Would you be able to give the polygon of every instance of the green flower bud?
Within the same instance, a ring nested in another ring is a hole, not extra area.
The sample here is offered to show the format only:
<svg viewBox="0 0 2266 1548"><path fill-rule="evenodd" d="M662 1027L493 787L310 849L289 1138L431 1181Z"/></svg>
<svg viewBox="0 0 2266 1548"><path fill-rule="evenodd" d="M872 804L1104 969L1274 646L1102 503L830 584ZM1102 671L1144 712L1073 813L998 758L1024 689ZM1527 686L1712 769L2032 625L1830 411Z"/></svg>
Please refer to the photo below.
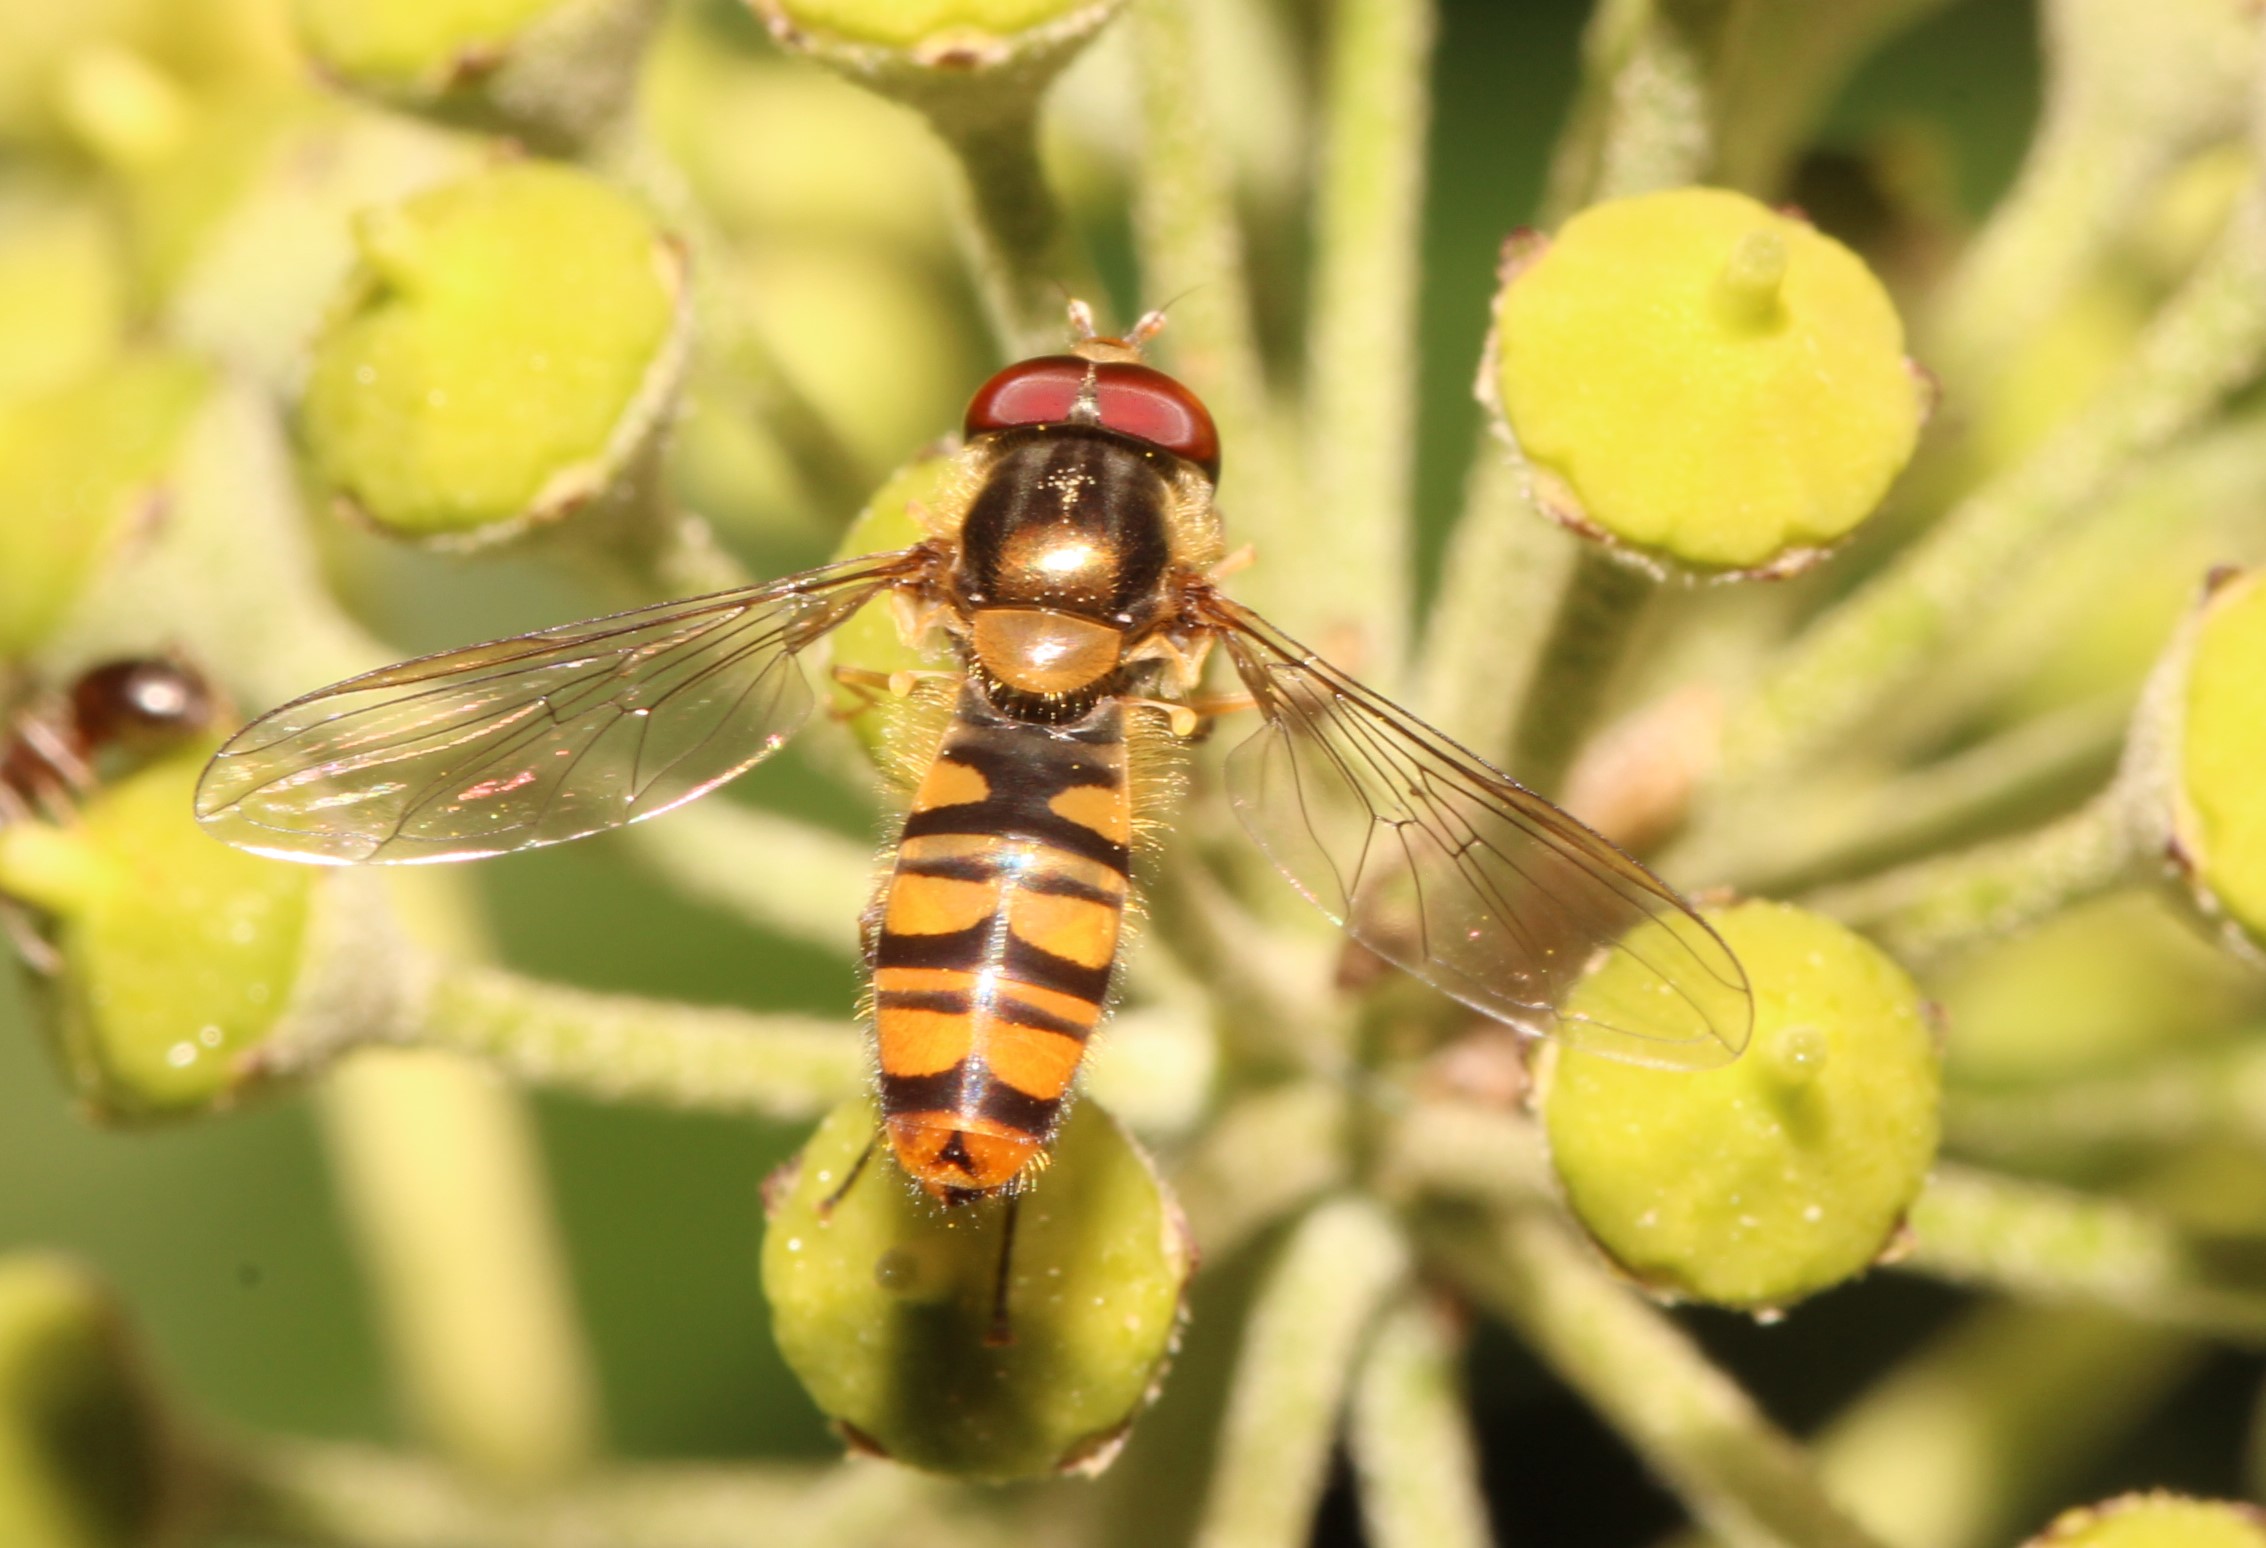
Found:
<svg viewBox="0 0 2266 1548"><path fill-rule="evenodd" d="M390 104L513 133L539 143L565 146L581 142L616 120L634 90L645 39L660 10L656 0L394 0L374 5L361 0L297 0L296 15L304 45L317 63L343 83Z"/></svg>
<svg viewBox="0 0 2266 1548"><path fill-rule="evenodd" d="M901 676L893 686L877 681L946 664L905 644L895 607L886 597L869 603L831 635L828 644L831 665L857 674L859 682L832 681L831 694L834 713L844 718L869 753L880 753L893 723L885 702L895 688L912 686ZM956 469L955 458L937 455L914 462L891 477L852 522L834 556L840 560L908 547L928 536L915 507L934 504Z"/></svg>
<svg viewBox="0 0 2266 1548"><path fill-rule="evenodd" d="M2266 747L2266 572L2250 572L2219 584L2206 601L2194 634L2181 689L2176 786L2172 794L2173 847L2207 911L2223 914L2254 943L2266 943L2266 786L2258 776Z"/></svg>
<svg viewBox="0 0 2266 1548"><path fill-rule="evenodd" d="M2266 1513L2247 1503L2190 1499L2166 1492L2129 1495L2062 1513L2043 1534L2031 1540L2032 1548L2266 1548Z"/></svg>
<svg viewBox="0 0 2266 1548"><path fill-rule="evenodd" d="M96 572L157 504L168 463L192 412L205 396L211 381L206 368L177 356L134 355L66 388L0 405L0 657L21 656L47 636Z"/></svg>
<svg viewBox="0 0 2266 1548"><path fill-rule="evenodd" d="M782 42L863 71L907 64L920 68L959 72L1003 64L1028 51L1052 51L1084 40L1116 11L1118 0L751 0Z"/></svg>
<svg viewBox="0 0 2266 1548"><path fill-rule="evenodd" d="M0 826L0 891L46 915L62 969L51 982L54 1038L76 1094L96 1115L112 1120L143 1120L199 1110L229 1098L246 1078L245 1056L273 1036L292 1000L317 872L255 857L211 841L190 818L192 792L214 744L205 742L177 752L89 796L68 828L29 821Z"/></svg>
<svg viewBox="0 0 2266 1548"><path fill-rule="evenodd" d="M662 423L681 373L689 323L681 255L630 199L585 174L552 164L523 161L366 214L356 228L362 269L316 347L303 404L303 431L319 476L359 513L393 535L467 547L501 541L585 504L631 473Z"/></svg>
<svg viewBox="0 0 2266 1548"><path fill-rule="evenodd" d="M1854 254L1805 223L1726 190L1687 188L1608 202L1577 215L1535 256L1514 255L1496 303L1491 362L1480 384L1515 443L1544 509L1575 529L1657 560L1705 572L1782 572L1804 566L1870 514L1913 451L1928 395L1905 357L1901 323L1884 289Z"/></svg>
<svg viewBox="0 0 2266 1548"><path fill-rule="evenodd" d="M917 1195L879 1152L830 1210L824 1207L879 1132L871 1102L858 1098L831 1113L773 1197L762 1255L763 1280L780 1349L815 1400L856 1444L913 1466L976 1479L1006 1480L1101 1468L1149 1398L1174 1345L1193 1253L1177 1210L1138 1148L1092 1100L1080 1101L1063 1127L1050 1165L1018 1201L1007 1296L1010 1341L991 1340L1007 1201L994 1199L946 1210Z"/></svg>
<svg viewBox="0 0 2266 1548"><path fill-rule="evenodd" d="M49 390L92 372L114 352L124 333L127 319L126 275L118 243L102 213L90 202L49 201L18 196L0 202L0 290L0 334L9 344L0 354L0 397Z"/></svg>
<svg viewBox="0 0 2266 1548"><path fill-rule="evenodd" d="M122 1548L158 1541L179 1504L164 1423L118 1317L101 1290L76 1266L50 1255L16 1254L0 1259L0 1542L51 1548Z"/></svg>
<svg viewBox="0 0 2266 1548"><path fill-rule="evenodd" d="M1926 1178L1938 1142L1939 1052L1919 992L1907 974L1879 950L1834 922L1783 904L1754 901L1710 913L1710 921L1744 964L1756 995L1754 1028L1745 1056L1723 1067L1694 1073L1639 1067L1575 1048L1550 1045L1538 1071L1538 1099L1554 1161L1574 1212L1606 1252L1643 1285L1657 1292L1755 1310L1773 1310L1861 1272L1880 1257ZM1568 1009L1615 993L1625 957L1617 957L1575 990Z"/></svg>

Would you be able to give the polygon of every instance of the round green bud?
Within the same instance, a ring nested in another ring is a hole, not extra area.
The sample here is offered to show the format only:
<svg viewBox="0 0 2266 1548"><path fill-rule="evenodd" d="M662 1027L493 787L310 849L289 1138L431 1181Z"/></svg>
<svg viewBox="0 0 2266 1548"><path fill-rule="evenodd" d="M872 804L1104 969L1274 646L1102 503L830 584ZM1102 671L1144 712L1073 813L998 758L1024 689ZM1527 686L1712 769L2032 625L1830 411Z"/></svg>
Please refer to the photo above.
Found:
<svg viewBox="0 0 2266 1548"><path fill-rule="evenodd" d="M1710 921L1743 963L1755 994L1755 1022L1745 1056L1719 1068L1693 1072L1640 1067L1577 1048L1550 1045L1539 1065L1537 1098L1556 1167L1575 1215L1609 1255L1640 1283L1659 1293L1759 1311L1776 1309L1863 1271L1881 1255L1925 1181L1939 1138L1940 1057L1920 993L1908 975L1877 948L1836 923L1787 905L1756 901L1709 912ZM1573 992L1567 1010L1613 994L1628 958L1617 956Z"/></svg>
<svg viewBox="0 0 2266 1548"><path fill-rule="evenodd" d="M826 1207L879 1134L874 1107L862 1097L831 1112L771 1199L761 1273L780 1350L816 1402L857 1445L913 1466L968 1478L999 1481L1100 1470L1155 1389L1174 1344L1193 1253L1178 1211L1142 1153L1095 1102L1079 1101L1057 1139L1051 1164L1016 1201L1002 1343L994 1312L1010 1202L999 1197L947 1209L915 1191L879 1149L836 1203Z"/></svg>
<svg viewBox="0 0 2266 1548"><path fill-rule="evenodd" d="M162 1419L110 1301L82 1269L57 1257L26 1253L0 1258L0 1542L55 1548L121 1548L158 1541L177 1506Z"/></svg>
<svg viewBox="0 0 2266 1548"><path fill-rule="evenodd" d="M1704 572L1781 572L1806 565L1870 514L1914 449L1928 394L1905 357L1901 323L1883 287L1854 254L1802 221L1725 190L1687 188L1607 202L1577 215L1544 247L1515 254L1496 302L1491 364L1480 387L1498 411L1547 511L1578 530L1656 560Z"/></svg>
<svg viewBox="0 0 2266 1548"><path fill-rule="evenodd" d="M43 913L62 966L51 982L53 1036L76 1094L97 1116L123 1122L199 1111L229 1098L245 1079L244 1057L273 1034L292 1000L317 872L256 857L212 841L190 818L193 790L215 744L206 741L179 751L89 796L68 828L29 821L0 826L0 892Z"/></svg>
<svg viewBox="0 0 2266 1548"><path fill-rule="evenodd" d="M663 423L684 363L687 295L679 251L631 200L593 177L555 164L521 161L365 214L356 227L361 267L315 348L302 409L303 432L318 474L353 510L393 535L463 547L502 541L596 498L628 473Z"/></svg>
<svg viewBox="0 0 2266 1548"><path fill-rule="evenodd" d="M914 649L904 641L897 606L885 597L869 603L831 635L827 644L828 661L838 670L830 688L833 711L843 718L869 753L882 752L893 723L890 700L914 685L908 675L950 664ZM946 489L959 464L952 456L934 456L911 463L890 478L854 519L837 550L837 560L906 548L927 537L918 508L933 505Z"/></svg>
<svg viewBox="0 0 2266 1548"><path fill-rule="evenodd" d="M2032 1548L2266 1548L2266 1514L2248 1503L2191 1499L2163 1491L2125 1496L2065 1512L2032 1542Z"/></svg>
<svg viewBox="0 0 2266 1548"><path fill-rule="evenodd" d="M360 0L297 0L295 10L302 41L312 59L339 82L387 103L563 146L577 143L617 120L633 91L645 38L659 11L657 0L395 0L373 5Z"/></svg>
<svg viewBox="0 0 2266 1548"><path fill-rule="evenodd" d="M2173 805L2173 844L2206 908L2226 915L2253 943L2266 943L2266 787L2258 776L2266 750L2266 578L2266 571L2245 574L2218 585L2203 606L2186 672Z"/></svg>
<svg viewBox="0 0 2266 1548"><path fill-rule="evenodd" d="M161 502L163 480L184 428L212 385L208 369L185 358L137 353L67 387L0 405L0 658L23 655L47 636L96 572Z"/></svg>
<svg viewBox="0 0 2266 1548"><path fill-rule="evenodd" d="M752 0L777 35L790 45L822 53L886 51L921 64L961 70L1000 62L1021 46L1047 42L1064 33L1088 34L1117 9L1118 0Z"/></svg>

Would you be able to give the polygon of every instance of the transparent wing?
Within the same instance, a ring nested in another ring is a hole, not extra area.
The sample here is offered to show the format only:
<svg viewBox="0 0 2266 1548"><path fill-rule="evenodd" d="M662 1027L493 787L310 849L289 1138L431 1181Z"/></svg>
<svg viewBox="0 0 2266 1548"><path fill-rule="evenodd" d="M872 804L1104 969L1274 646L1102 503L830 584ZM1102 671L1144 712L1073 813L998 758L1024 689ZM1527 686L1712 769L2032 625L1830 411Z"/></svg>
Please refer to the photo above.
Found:
<svg viewBox="0 0 2266 1548"><path fill-rule="evenodd" d="M1307 651L1239 605L1209 593L1198 599L1266 721L1227 761L1229 796L1242 824L1296 888L1370 949L1475 1009L1534 1033L1544 1032L1637 1063L1688 1069L1719 1065L1737 1056L1748 1036L1753 1001L1743 970L1719 937L1666 885L1594 832Z"/></svg>
<svg viewBox="0 0 2266 1548"><path fill-rule="evenodd" d="M241 848L287 859L333 864L460 860L560 842L657 815L709 790L762 760L800 726L814 701L796 655L878 593L922 571L927 551L915 549L828 566L769 584L654 606L419 658L332 685L283 706L241 730L211 761L196 792L196 816L211 833Z"/></svg>

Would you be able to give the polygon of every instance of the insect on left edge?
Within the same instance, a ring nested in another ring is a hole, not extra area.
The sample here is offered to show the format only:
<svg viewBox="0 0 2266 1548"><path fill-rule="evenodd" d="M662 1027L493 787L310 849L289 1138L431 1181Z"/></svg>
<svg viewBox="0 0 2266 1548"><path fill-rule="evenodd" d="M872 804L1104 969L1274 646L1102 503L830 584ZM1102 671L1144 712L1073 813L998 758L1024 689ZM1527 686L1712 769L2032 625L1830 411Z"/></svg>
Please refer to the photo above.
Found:
<svg viewBox="0 0 2266 1548"><path fill-rule="evenodd" d="M1300 645L1220 590L1219 439L1200 400L1140 357L1156 313L1123 338L1099 337L1076 305L1071 352L1011 364L976 391L947 493L923 511L923 541L770 582L426 656L317 690L256 720L218 752L197 791L196 816L218 838L268 856L330 864L461 860L560 842L659 815L724 783L774 752L813 708L802 653L871 601L892 596L909 641L943 639L954 661L951 720L918 779L868 935L884 1139L905 1174L946 1204L1013 1191L1042 1164L1117 964L1140 787L1128 774L1129 733L1183 735L1223 706L1196 693L1209 651L1223 651L1261 725L1226 761L1227 796L1244 827L1296 889L1373 951L1492 1018L1646 1064L1698 1068L1735 1058L1747 1037L1752 998L1738 962L1706 923L1651 873L1575 820ZM1619 958L1610 1006L1561 1012L1568 990L1608 958Z"/></svg>

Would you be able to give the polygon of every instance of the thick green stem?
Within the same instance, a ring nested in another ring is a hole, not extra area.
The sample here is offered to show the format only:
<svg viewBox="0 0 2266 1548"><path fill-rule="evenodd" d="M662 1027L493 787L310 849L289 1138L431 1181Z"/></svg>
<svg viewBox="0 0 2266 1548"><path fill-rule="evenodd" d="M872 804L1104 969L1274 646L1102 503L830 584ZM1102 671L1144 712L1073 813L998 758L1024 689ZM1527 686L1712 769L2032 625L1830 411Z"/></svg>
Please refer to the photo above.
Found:
<svg viewBox="0 0 2266 1548"><path fill-rule="evenodd" d="M1672 1486L1697 1517L1728 1543L1759 1548L1874 1548L1876 1541L1826 1496L1802 1450L1763 1416L1736 1383L1711 1364L1663 1311L1641 1301L1545 1207L1516 1207L1440 1225L1425 1235L1432 1255L1476 1301L1510 1321L1540 1355L1595 1406Z"/></svg>
<svg viewBox="0 0 2266 1548"><path fill-rule="evenodd" d="M1233 535L1254 544L1263 561L1237 589L1296 634L1329 615L1329 599L1361 597L1359 578L1315 572L1299 560L1312 531L1311 515L1301 506L1287 438L1272 405L1259 344L1226 144L1214 130L1196 62L1197 39L1190 0L1136 0L1130 20L1137 50L1144 152L1138 171L1135 216L1143 285L1150 296L1171 306L1171 326L1162 342L1176 370L1203 398L1218 425L1224 450L1221 495Z"/></svg>
<svg viewBox="0 0 2266 1548"><path fill-rule="evenodd" d="M689 1006L583 991L534 981L505 971L453 964L436 967L426 1001L402 1040L471 1054L530 1084L604 1100L792 1119L812 1118L863 1088L867 1080L865 1041L856 1025L808 1017Z"/></svg>
<svg viewBox="0 0 2266 1548"><path fill-rule="evenodd" d="M2170 1220L2146 1208L1954 1166L1942 1166L1910 1213L1911 1250L1899 1266L1963 1283L1987 1285L2018 1296L2056 1303L2104 1307L2159 1326L2190 1331L2254 1347L2266 1345L2266 1286L2242 1282L2212 1269Z"/></svg>
<svg viewBox="0 0 2266 1548"><path fill-rule="evenodd" d="M1091 296L1095 285L1089 264L1077 251L1041 163L1037 136L1041 96L1034 91L993 112L932 112L932 122L962 164L969 197L969 246L978 286L1001 344L1014 357L1058 351L1066 337L1065 294Z"/></svg>
<svg viewBox="0 0 2266 1548"><path fill-rule="evenodd" d="M1956 642L1958 629L2014 575L2026 558L2097 501L2106 488L2204 418L2229 392L2254 376L2266 351L2266 193L2254 190L2208 258L2151 324L2137 351L2111 383L2028 458L1966 499L1899 560L1799 636L1728 725L1721 779L1726 787L1757 783L1819 753L1883 704L1920 667Z"/></svg>
<svg viewBox="0 0 2266 1548"><path fill-rule="evenodd" d="M1594 13L1584 43L1584 78L1580 96L1553 157L1542 216L1544 226L1555 226L1587 204L1696 181L1707 167L1713 147L1705 67L1695 40L1659 0L1606 0Z"/></svg>
<svg viewBox="0 0 2266 1548"><path fill-rule="evenodd" d="M2266 1145L2266 1049L2247 1041L2234 1047L2156 1061L2141 1069L2053 1084L2042 1089L1955 1091L1946 1098L1946 1135L1967 1154L2011 1158L2051 1156L2125 1146L2181 1148L2223 1141L2249 1146Z"/></svg>
<svg viewBox="0 0 2266 1548"><path fill-rule="evenodd" d="M1416 376L1416 297L1434 18L1430 0L1338 0L1333 18L1323 120L1328 127L1318 199L1306 452L1317 502L1308 541L1326 548L1328 565L1364 579L1367 672L1383 681L1394 681L1404 649L1408 607Z"/></svg>
<svg viewBox="0 0 2266 1548"><path fill-rule="evenodd" d="M1512 771L1522 781L1547 796L1556 793L1603 706L1615 673L1658 585L1654 577L1591 544L1582 549L1556 611L1536 675L1536 692L1526 698L1516 732Z"/></svg>
<svg viewBox="0 0 2266 1548"><path fill-rule="evenodd" d="M693 807L629 828L618 841L637 863L689 897L733 913L755 927L846 955L858 950L858 922L878 883L871 846L782 814L713 797Z"/></svg>
<svg viewBox="0 0 2266 1548"><path fill-rule="evenodd" d="M483 1491L436 1463L359 1447L271 1442L234 1459L222 1511L226 1525L257 1541L331 1548L560 1548L838 1548L892 1540L918 1525L919 1540L947 1548L1003 1545L1017 1539L1005 1525L986 1523L940 1486L904 1470L870 1463L822 1471L782 1466L650 1465L607 1471L556 1492L533 1496Z"/></svg>
<svg viewBox="0 0 2266 1548"><path fill-rule="evenodd" d="M1413 1297L1394 1307L1384 1318L1357 1375L1349 1412L1348 1443L1360 1489L1367 1540L1375 1548L1487 1548L1492 1539L1478 1473L1477 1455L1460 1378L1459 1341L1440 1306Z"/></svg>
<svg viewBox="0 0 2266 1548"><path fill-rule="evenodd" d="M1553 610L1577 562L1580 539L1531 508L1520 472L1490 433L1471 465L1462 514L1451 537L1421 653L1416 705L1427 718L1488 761L1504 767L1510 762L1513 728L1540 663Z"/></svg>
<svg viewBox="0 0 2266 1548"><path fill-rule="evenodd" d="M1287 1239L1253 1309L1230 1394L1196 1548L1300 1548L1308 1541L1352 1371L1384 1301L1409 1270L1406 1248L1395 1226L1371 1204L1343 1198L1318 1207Z"/></svg>
<svg viewBox="0 0 2266 1548"><path fill-rule="evenodd" d="M1869 934L1907 963L1920 964L2021 927L2141 877L2147 851L2127 792L2116 787L2070 816L2030 834L1991 843L1965 853L1924 860L1885 875L1812 895L1804 902Z"/></svg>

